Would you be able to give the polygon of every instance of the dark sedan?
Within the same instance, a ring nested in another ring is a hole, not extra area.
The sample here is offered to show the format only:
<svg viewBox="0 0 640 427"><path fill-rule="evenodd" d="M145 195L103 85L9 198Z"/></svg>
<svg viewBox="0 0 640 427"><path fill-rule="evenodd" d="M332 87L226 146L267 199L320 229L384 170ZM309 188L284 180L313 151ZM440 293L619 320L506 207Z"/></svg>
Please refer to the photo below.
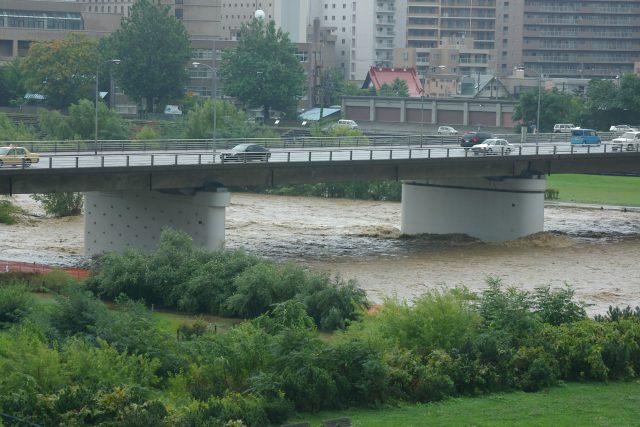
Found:
<svg viewBox="0 0 640 427"><path fill-rule="evenodd" d="M483 142L488 139L495 138L491 133L483 132L466 132L461 138L460 146L466 149L470 148L475 145Z"/></svg>
<svg viewBox="0 0 640 427"><path fill-rule="evenodd" d="M244 143L243 144L239 144L234 147L228 152L224 152L220 154L221 162L256 162L254 161L267 162L271 155L270 150L258 144Z"/></svg>

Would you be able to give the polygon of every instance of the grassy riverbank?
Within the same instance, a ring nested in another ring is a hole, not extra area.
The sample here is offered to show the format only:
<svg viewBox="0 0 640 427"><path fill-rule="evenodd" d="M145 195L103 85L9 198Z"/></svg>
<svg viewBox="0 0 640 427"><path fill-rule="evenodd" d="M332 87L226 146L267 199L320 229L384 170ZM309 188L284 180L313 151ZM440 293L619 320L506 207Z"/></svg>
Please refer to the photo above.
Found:
<svg viewBox="0 0 640 427"><path fill-rule="evenodd" d="M640 206L640 177L570 174L560 174L547 177L547 188L559 190L559 201L568 202L591 203L610 205L635 206Z"/></svg>
<svg viewBox="0 0 640 427"><path fill-rule="evenodd" d="M457 398L437 403L413 405L404 405L400 407L382 410L348 410L333 412L325 412L300 418L310 422L314 426L320 426L322 420L348 416L356 426L376 427L397 426L409 427L436 426L568 426L626 426L637 425L640 414L640 383L636 381L625 383L619 382L606 384L598 383L568 383L537 393L518 392L471 398Z"/></svg>

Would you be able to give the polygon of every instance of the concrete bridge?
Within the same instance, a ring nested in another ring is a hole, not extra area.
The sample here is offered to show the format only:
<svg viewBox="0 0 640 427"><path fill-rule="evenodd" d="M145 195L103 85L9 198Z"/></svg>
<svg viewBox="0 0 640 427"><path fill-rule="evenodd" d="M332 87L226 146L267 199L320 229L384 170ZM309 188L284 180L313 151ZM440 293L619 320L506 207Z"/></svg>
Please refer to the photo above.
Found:
<svg viewBox="0 0 640 427"><path fill-rule="evenodd" d="M607 144L596 146L573 146L567 143L551 144L516 144L510 154L500 153L492 156L476 155L452 144L300 149L272 149L270 158L264 162L220 163L220 152L207 150L140 151L85 153L41 154L41 162L30 167L0 168L0 194L37 193L60 191L85 192L85 252L90 255L128 247L155 248L162 228L168 226L184 230L192 236L196 244L210 248L219 248L224 244L225 210L231 200L227 187L381 180L402 180L401 231L406 234L435 233L462 233L488 241L510 240L543 230L545 175L563 173L640 173L640 152L611 151Z"/></svg>

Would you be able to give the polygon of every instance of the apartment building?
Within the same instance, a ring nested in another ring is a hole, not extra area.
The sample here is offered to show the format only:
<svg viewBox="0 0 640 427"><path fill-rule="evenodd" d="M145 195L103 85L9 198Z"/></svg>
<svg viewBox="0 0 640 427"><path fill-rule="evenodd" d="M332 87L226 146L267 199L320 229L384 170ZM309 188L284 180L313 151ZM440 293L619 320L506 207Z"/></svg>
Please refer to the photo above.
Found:
<svg viewBox="0 0 640 427"><path fill-rule="evenodd" d="M552 77L596 78L610 78L634 71L634 63L640 60L640 0L498 0L501 9L497 53L497 61L501 72L509 74L514 67L523 67L528 75L542 75Z"/></svg>
<svg viewBox="0 0 640 427"><path fill-rule="evenodd" d="M496 33L496 0L408 0L406 8L406 45L395 51L394 66L414 66L422 78L436 70L451 75L475 75L488 73L495 67L494 56Z"/></svg>

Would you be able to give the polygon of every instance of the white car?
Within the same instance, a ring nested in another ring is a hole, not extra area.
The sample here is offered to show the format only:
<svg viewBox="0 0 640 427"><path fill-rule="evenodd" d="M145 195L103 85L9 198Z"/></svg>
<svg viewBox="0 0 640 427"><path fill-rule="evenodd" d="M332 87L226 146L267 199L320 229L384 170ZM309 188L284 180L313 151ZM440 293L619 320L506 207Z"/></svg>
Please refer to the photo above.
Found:
<svg viewBox="0 0 640 427"><path fill-rule="evenodd" d="M351 129L355 129L358 128L358 124L353 120L344 119L340 119L336 124L337 126L342 127L347 127Z"/></svg>
<svg viewBox="0 0 640 427"><path fill-rule="evenodd" d="M556 133L570 133L573 129L577 129L580 127L576 127L574 124L562 123L557 123L559 124L554 124L553 132Z"/></svg>
<svg viewBox="0 0 640 427"><path fill-rule="evenodd" d="M634 132L639 130L628 125L614 125L610 127L609 131L612 132L622 133L625 132Z"/></svg>
<svg viewBox="0 0 640 427"><path fill-rule="evenodd" d="M480 154L491 155L489 154L502 155L506 155L510 154L513 149L513 145L506 140L502 139L492 138L494 139L487 139L481 143L472 146L471 149L473 153L477 155Z"/></svg>
<svg viewBox="0 0 640 427"><path fill-rule="evenodd" d="M437 133L440 135L457 135L458 133L458 131L452 127L448 126L439 126Z"/></svg>
<svg viewBox="0 0 640 427"><path fill-rule="evenodd" d="M632 131L630 132L626 132L622 135L616 138L611 141L611 150L614 151L626 149L628 151L637 151L640 147L640 131Z"/></svg>

